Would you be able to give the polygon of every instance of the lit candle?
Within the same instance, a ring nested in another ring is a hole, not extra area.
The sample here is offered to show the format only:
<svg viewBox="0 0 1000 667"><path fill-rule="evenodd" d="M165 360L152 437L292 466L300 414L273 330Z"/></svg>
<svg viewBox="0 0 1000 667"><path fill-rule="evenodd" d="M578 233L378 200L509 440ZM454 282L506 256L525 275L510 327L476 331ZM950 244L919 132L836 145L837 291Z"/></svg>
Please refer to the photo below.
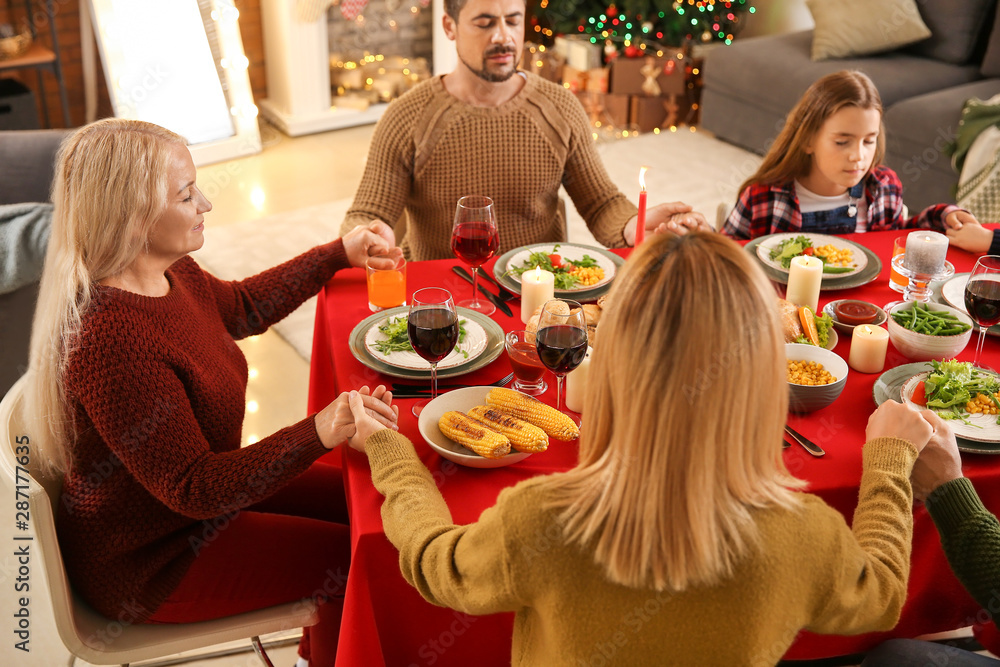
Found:
<svg viewBox="0 0 1000 667"><path fill-rule="evenodd" d="M526 271L522 274L521 309L521 318L523 323L527 323L535 311L547 301L554 297L554 274L538 267L531 271Z"/></svg>
<svg viewBox="0 0 1000 667"><path fill-rule="evenodd" d="M909 234L906 241L904 264L906 268L918 274L932 276L942 271L944 265L949 243L948 238L943 234L931 231L917 231Z"/></svg>
<svg viewBox="0 0 1000 667"><path fill-rule="evenodd" d="M571 410L578 413L582 412L589 373L589 369L592 352L592 348L588 347L586 355L582 363L575 369L569 372L566 377L566 406Z"/></svg>
<svg viewBox="0 0 1000 667"><path fill-rule="evenodd" d="M818 301L823 274L822 272L823 262L814 256L797 256L791 260L787 285L786 299L797 306L809 306L815 313L818 309Z"/></svg>
<svg viewBox="0 0 1000 667"><path fill-rule="evenodd" d="M851 368L862 373L879 373L883 370L889 337L888 331L881 327L868 324L856 326L853 333L848 363Z"/></svg>
<svg viewBox="0 0 1000 667"><path fill-rule="evenodd" d="M646 187L644 177L648 167L642 166L639 175L640 188L637 219L635 234L634 247L638 247L644 239L645 231L645 220L647 196Z"/></svg>

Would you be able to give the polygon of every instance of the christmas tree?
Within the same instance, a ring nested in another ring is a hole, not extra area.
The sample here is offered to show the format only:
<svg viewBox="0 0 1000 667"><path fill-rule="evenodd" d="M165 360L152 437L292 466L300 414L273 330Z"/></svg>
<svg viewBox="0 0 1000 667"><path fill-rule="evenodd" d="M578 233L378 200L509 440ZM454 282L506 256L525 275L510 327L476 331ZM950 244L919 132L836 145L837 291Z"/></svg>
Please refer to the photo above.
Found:
<svg viewBox="0 0 1000 667"><path fill-rule="evenodd" d="M750 0L622 0L620 4L609 5L598 0L542 0L534 11L529 29L538 37L551 37L562 34L581 34L589 36L593 43L611 43L627 45L658 44L679 46L690 41L701 42L719 41L729 44L737 33L746 14L756 12Z"/></svg>

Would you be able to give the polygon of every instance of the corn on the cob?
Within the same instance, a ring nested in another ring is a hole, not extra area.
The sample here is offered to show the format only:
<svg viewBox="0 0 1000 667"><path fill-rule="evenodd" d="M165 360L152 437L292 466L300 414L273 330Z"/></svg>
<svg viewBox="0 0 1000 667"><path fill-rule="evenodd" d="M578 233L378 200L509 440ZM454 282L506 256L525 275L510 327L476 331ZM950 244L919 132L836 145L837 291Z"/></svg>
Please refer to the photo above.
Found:
<svg viewBox="0 0 1000 667"><path fill-rule="evenodd" d="M514 449L521 452L534 453L545 451L548 445L548 437L542 429L528 422L489 406L475 406L467 412L469 416L507 437Z"/></svg>
<svg viewBox="0 0 1000 667"><path fill-rule="evenodd" d="M485 458L494 459L502 458L510 452L511 444L505 436L490 429L485 425L474 420L462 412L450 411L443 414L439 420L439 428L444 435Z"/></svg>
<svg viewBox="0 0 1000 667"><path fill-rule="evenodd" d="M505 388L493 388L487 396L487 404L500 410L515 416L539 427L550 436L559 440L568 441L573 440L579 437L579 430L570 417L533 397Z"/></svg>

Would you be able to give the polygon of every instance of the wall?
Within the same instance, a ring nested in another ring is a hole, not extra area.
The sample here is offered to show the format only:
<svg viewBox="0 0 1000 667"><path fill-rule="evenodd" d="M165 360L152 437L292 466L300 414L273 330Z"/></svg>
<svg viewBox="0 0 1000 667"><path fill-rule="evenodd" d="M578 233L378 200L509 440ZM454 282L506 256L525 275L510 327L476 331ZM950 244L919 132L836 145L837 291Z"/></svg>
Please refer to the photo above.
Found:
<svg viewBox="0 0 1000 667"><path fill-rule="evenodd" d="M753 0L753 4L756 9L755 13L747 16L745 26L739 34L739 38L787 33L810 29L815 26L804 0Z"/></svg>

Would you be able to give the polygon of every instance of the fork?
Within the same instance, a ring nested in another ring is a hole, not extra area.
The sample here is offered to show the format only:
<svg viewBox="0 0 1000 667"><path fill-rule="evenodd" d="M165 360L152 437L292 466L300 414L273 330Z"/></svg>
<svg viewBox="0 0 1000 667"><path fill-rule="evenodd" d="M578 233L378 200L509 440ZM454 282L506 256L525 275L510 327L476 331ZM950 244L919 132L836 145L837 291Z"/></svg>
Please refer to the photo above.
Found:
<svg viewBox="0 0 1000 667"><path fill-rule="evenodd" d="M431 392L428 386L405 383L394 383L391 388L394 397L404 398L411 397L422 397ZM477 386L488 386L500 387L505 385L513 379L514 374L512 372L495 382L483 385L455 384L439 384L437 389L441 390L465 388Z"/></svg>

